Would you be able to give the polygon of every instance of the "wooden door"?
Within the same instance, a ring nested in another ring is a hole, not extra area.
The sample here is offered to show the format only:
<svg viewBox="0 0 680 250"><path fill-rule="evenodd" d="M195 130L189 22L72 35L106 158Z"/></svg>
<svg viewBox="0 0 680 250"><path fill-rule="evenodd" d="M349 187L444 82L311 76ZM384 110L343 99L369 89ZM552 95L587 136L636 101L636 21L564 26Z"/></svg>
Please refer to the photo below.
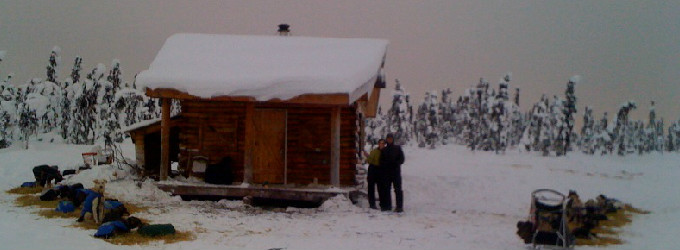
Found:
<svg viewBox="0 0 680 250"><path fill-rule="evenodd" d="M285 158L286 114L286 110L270 109L255 109L253 117L253 183L284 183L285 165Z"/></svg>

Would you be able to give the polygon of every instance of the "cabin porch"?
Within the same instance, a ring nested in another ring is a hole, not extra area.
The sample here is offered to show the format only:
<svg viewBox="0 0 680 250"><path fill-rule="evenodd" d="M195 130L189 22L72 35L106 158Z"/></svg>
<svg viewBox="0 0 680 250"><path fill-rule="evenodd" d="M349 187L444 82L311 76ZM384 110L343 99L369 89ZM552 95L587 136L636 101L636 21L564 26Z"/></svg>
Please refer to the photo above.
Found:
<svg viewBox="0 0 680 250"><path fill-rule="evenodd" d="M359 191L353 188L329 188L324 186L314 187L301 187L254 185L216 185L201 183L185 183L173 181L171 182L159 182L156 184L158 188L174 195L178 195L185 199L192 199L196 198L205 199L242 199L246 197L257 199L276 200L286 202L304 202L313 206L318 206L326 200L338 195L342 195L353 201L361 195Z"/></svg>

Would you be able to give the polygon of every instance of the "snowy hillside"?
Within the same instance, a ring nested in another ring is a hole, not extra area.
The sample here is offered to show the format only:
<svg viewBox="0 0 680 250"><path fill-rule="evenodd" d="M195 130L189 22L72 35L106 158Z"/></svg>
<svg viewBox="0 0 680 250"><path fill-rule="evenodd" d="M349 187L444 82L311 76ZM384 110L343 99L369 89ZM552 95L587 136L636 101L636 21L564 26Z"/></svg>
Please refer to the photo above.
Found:
<svg viewBox="0 0 680 250"><path fill-rule="evenodd" d="M32 213L34 208L20 208L13 205L14 195L2 194L0 201L0 243L0 249L71 249L326 249L527 249L515 233L517 221L526 219L529 208L530 192L539 188L552 188L564 193L573 188L586 200L602 194L619 199L642 209L649 210L651 214L634 216L632 224L622 228L623 245L610 246L605 249L672 249L678 247L674 235L680 231L680 198L675 194L680 173L680 153L596 157L575 153L562 157L545 157L512 149L500 156L491 152L471 151L460 145L444 145L435 150L412 147L405 147L406 163L402 168L405 197L405 214L384 213L357 206L340 197L330 200L317 209L299 209L265 210L244 205L241 201L198 201L184 202L157 189L148 181L138 186L132 179L122 178L107 184L107 193L122 200L152 207L146 213L135 215L160 223L173 223L179 230L196 232L197 240L166 245L157 243L146 246L117 246L92 237L94 231L68 227L75 222L69 219L46 219ZM17 145L0 150L0 189L6 190L33 179L31 167L45 163L59 165L62 170L73 168L82 161L80 154L91 147L33 142L27 151ZM67 180L81 182L89 187L92 179L111 175L114 171L119 178L128 174L114 166L100 166ZM127 140L122 150L129 157L133 156L133 145ZM583 250L591 247L576 247Z"/></svg>

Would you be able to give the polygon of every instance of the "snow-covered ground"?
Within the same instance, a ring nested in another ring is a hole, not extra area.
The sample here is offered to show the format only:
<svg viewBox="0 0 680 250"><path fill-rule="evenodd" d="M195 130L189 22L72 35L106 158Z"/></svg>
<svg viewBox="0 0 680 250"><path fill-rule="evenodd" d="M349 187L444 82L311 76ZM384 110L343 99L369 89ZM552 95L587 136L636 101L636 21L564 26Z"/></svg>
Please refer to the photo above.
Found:
<svg viewBox="0 0 680 250"><path fill-rule="evenodd" d="M83 172L67 181L80 182L89 187L93 178L110 178L106 193L120 199L152 207L146 213L134 215L151 220L155 223L173 223L179 230L196 232L197 240L166 245L161 243L144 246L116 246L92 237L94 231L68 227L75 222L69 219L45 219L33 213L31 208L18 208L13 205L14 196L3 193L0 200L0 249L137 249L440 249L527 249L515 233L517 221L526 219L530 203L530 191L541 188L550 188L566 193L573 188L585 200L603 194L652 212L645 215L634 215L632 224L622 228L621 236L627 243L605 249L677 249L680 245L674 240L680 229L680 200L678 184L680 177L680 154L672 153L622 157L614 156L599 157L572 153L565 157L542 157L532 153L511 151L502 156L487 152L472 152L463 146L449 145L433 150L405 146L406 162L402 168L406 211L402 214L385 213L355 206L340 196L332 199L317 209L264 210L247 206L240 201L182 201L155 188L152 182L136 183L125 176L129 173L114 166L102 166ZM59 165L62 170L72 168L82 162L81 154L91 147L33 142L28 150L15 147L0 150L0 189L6 190L33 179L31 171L33 166L46 163ZM123 145L124 155L133 157L133 145L128 142ZM113 172L121 180L113 180ZM595 247L577 247L577 249L589 249Z"/></svg>

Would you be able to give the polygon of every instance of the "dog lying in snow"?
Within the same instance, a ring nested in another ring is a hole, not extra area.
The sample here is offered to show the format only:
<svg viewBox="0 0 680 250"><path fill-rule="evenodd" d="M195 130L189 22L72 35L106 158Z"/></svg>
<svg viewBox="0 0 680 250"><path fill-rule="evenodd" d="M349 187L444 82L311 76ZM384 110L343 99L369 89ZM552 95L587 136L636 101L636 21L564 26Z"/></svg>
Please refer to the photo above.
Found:
<svg viewBox="0 0 680 250"><path fill-rule="evenodd" d="M106 181L104 180L94 180L94 187L91 189L80 190L76 198L78 201L82 201L83 207L81 210L81 214L77 222L81 222L85 219L91 219L95 221L95 223L100 224L102 223L104 216L104 205L105 199L104 197ZM74 202L74 204L80 204L80 202Z"/></svg>
<svg viewBox="0 0 680 250"><path fill-rule="evenodd" d="M92 215L93 219L96 223L97 224L101 224L103 221L104 216L104 212L105 192L106 180L94 180L94 186L93 191L97 192L97 193L101 194L101 196L95 199L92 204Z"/></svg>

